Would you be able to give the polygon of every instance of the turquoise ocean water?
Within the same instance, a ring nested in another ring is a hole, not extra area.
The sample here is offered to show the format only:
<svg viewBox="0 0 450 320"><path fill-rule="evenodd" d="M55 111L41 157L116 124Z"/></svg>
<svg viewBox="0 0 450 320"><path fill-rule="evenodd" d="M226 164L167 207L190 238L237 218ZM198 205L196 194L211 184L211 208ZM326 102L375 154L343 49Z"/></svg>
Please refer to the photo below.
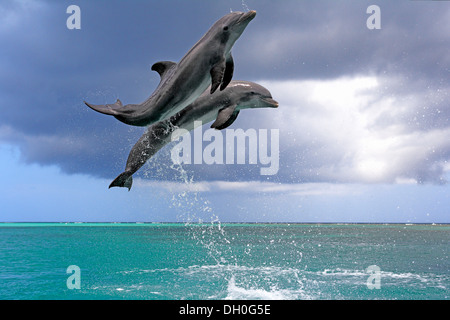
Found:
<svg viewBox="0 0 450 320"><path fill-rule="evenodd" d="M216 299L450 299L450 261L449 257L450 225L277 224L119 224L4 223L0 225L0 299ZM67 280L72 276L78 276L72 283L80 283L80 289L68 289ZM67 273L67 268L72 265L79 266L79 273ZM372 274L366 269L377 265L378 271Z"/></svg>

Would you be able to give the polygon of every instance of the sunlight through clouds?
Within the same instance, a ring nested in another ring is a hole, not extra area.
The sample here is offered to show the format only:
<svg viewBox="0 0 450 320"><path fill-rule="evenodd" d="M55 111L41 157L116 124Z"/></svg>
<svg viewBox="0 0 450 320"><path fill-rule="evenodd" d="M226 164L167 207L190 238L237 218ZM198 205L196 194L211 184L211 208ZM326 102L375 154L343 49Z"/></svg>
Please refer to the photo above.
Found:
<svg viewBox="0 0 450 320"><path fill-rule="evenodd" d="M309 150L303 156L303 164L299 163L298 177L307 176L305 169L301 169L302 165L327 181L352 182L394 182L400 179L412 179L418 182L430 181L437 183L445 182L443 176L447 170L446 159L450 153L450 128L434 128L434 124L430 123L420 130L410 126L410 110L419 110L425 101L420 93L414 97L406 99L400 94L387 94L383 86L387 82L383 79L372 76L352 77L345 77L332 80L278 81L268 81L262 82L280 102L280 107L284 112L275 114L270 120L284 130L280 133L284 136L281 149L289 150L280 156L280 161L285 163L294 157L297 150ZM390 114L388 119L385 114Z"/></svg>

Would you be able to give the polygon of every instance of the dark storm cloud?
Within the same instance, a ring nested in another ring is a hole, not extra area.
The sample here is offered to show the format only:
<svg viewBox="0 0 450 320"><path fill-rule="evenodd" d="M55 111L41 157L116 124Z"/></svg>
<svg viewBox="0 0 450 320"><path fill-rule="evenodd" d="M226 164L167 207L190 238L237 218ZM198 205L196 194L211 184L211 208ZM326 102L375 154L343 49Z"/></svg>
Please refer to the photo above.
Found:
<svg viewBox="0 0 450 320"><path fill-rule="evenodd" d="M265 19L255 20L254 28L249 28L247 45L241 49L245 54L241 61L241 68L259 78L266 78L269 72L272 78L307 78L330 78L345 75L365 73L369 72L403 74L412 80L416 77L423 78L441 83L448 80L450 69L450 59L447 54L450 37L447 30L450 26L448 4L422 1L379 1L375 3L367 1L284 1L282 6L277 2L271 2L261 7L260 14ZM381 30L369 30L365 24L370 15L365 12L370 4L378 4L381 10Z"/></svg>
<svg viewBox="0 0 450 320"><path fill-rule="evenodd" d="M450 115L448 103L450 6L445 2L377 1L381 9L381 30L368 30L366 25L368 1L235 1L227 2L193 1L77 1L82 13L81 30L68 30L65 25L67 17L66 8L74 1L12 1L1 4L0 40L2 44L0 55L0 141L18 145L25 161L47 165L56 164L66 173L81 173L112 178L124 168L128 152L144 129L127 127L111 117L96 113L84 106L83 99L95 103L107 103L119 98L125 103L137 103L146 99L160 81L158 75L149 68L158 60L179 60L186 52L220 16L232 10L256 9L258 13L234 48L235 66L235 79L256 80L327 80L346 76L371 75L383 77L383 86L375 98L390 96L415 101L408 109L395 113L384 107L370 125L375 131L398 125L406 132L426 132L448 128ZM333 168L350 166L346 153L333 146L333 141L312 137L308 139L301 138L303 132L285 130L281 135L280 175L269 177L270 181L295 182L318 181L343 181L348 171L343 169L338 175L326 174ZM261 178L257 166L193 166L194 177L201 179L247 180ZM405 177L424 181L439 180L443 172L442 165L432 166L449 158L449 148L442 148L416 160ZM234 125L244 127L270 127L271 109L242 114ZM162 166L153 161L144 172L149 178L170 179L171 166ZM295 97L303 109L309 102ZM402 167L403 154L395 166ZM162 155L161 162L166 163L171 159ZM288 112L285 105L275 112ZM313 126L310 133L320 133ZM286 104L295 102L286 97ZM391 181L393 174L384 180Z"/></svg>
<svg viewBox="0 0 450 320"><path fill-rule="evenodd" d="M79 2L82 12L82 29L69 31L66 27L66 8L71 3L59 1L45 1L30 3L15 1L1 7L6 16L1 25L0 35L5 49L0 53L2 70L0 77L0 99L2 115L0 122L2 141L20 145L24 161L45 164L57 164L67 173L85 173L109 177L113 167L117 171L123 167L128 151L143 129L124 126L112 118L105 117L90 110L83 104L83 100L105 103L120 98L124 101L142 101L148 96L159 81L158 75L150 70L151 64L164 56L170 59L179 59L183 49L174 49L171 55L164 54L164 50L169 51L171 45L167 39L160 50L156 45L162 37L154 35L164 31L164 24L156 23L157 28L147 20L159 16L158 3L153 6L136 3L136 7L126 5L123 1L110 2L98 1ZM181 5L172 11L168 23L172 23L185 5Z"/></svg>

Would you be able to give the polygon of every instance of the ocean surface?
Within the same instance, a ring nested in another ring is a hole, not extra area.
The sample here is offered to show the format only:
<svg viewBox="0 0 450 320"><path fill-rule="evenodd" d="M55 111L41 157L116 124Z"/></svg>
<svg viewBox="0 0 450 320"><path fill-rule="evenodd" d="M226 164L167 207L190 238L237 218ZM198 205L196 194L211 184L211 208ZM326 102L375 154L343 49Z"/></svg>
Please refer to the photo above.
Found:
<svg viewBox="0 0 450 320"><path fill-rule="evenodd" d="M210 224L134 223L0 223L0 299L138 299L163 300L282 299L356 299L360 300L383 299L450 299L450 225L300 224L227 224L215 222Z"/></svg>

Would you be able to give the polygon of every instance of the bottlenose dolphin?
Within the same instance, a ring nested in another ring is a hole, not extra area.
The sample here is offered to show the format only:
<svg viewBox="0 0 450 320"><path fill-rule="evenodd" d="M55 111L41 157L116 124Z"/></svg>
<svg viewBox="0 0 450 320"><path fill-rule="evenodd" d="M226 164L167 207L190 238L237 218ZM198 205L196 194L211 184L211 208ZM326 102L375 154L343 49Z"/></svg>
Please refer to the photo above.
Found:
<svg viewBox="0 0 450 320"><path fill-rule="evenodd" d="M171 61L161 61L154 64L151 69L159 73L161 78L159 85L150 97L141 104L130 104L123 106L119 98L114 104L100 105L95 105L85 102L88 107L103 114L112 115L120 121L132 126L146 126L168 118L180 111L193 102L210 86L210 93L214 93L220 85L220 90L224 90L232 79L234 64L231 49L235 42L241 35L249 23L256 16L256 11L250 11L245 13L239 12L232 12L219 19L209 30L187 53L178 64Z"/></svg>
<svg viewBox="0 0 450 320"><path fill-rule="evenodd" d="M178 113L170 118L150 126L130 151L126 165L125 171L118 176L108 187L127 187L130 191L132 184L132 175L145 164L145 162L158 152L162 147L171 142L172 133L179 128L191 131L200 123L204 124L215 120L211 127L220 130L230 126L236 119L241 109L254 108L278 107L278 102L272 99L270 92L262 86L253 82L241 81L231 81L227 88L212 95L207 90L194 102Z"/></svg>

